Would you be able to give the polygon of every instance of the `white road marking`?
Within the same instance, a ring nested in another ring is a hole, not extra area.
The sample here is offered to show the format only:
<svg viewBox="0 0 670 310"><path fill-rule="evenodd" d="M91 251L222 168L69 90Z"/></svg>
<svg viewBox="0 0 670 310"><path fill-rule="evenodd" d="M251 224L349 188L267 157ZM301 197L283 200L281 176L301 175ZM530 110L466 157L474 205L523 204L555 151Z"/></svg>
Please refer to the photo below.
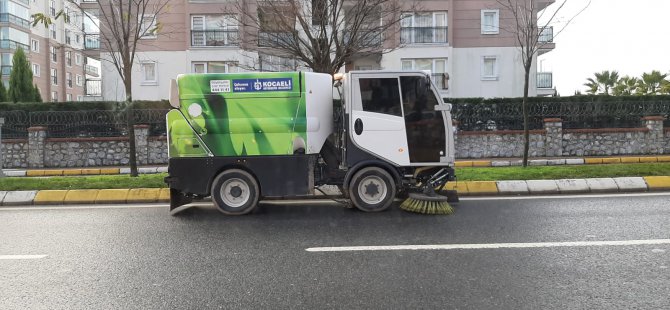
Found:
<svg viewBox="0 0 670 310"><path fill-rule="evenodd" d="M590 194L568 195L541 195L519 196L499 196L477 197L460 197L460 201L471 201L494 200L522 200L545 199L568 199L591 198L603 198L626 197L661 197L666 196L670 197L670 193L664 192L662 193L623 193L601 194Z"/></svg>
<svg viewBox="0 0 670 310"><path fill-rule="evenodd" d="M490 249L523 248L541 248L564 247L579 247L602 246L622 246L649 245L670 244L670 239L653 239L649 240L634 240L612 241L586 241L564 242L549 242L527 243L501 243L479 244L445 244L423 245L397 245L375 246L352 246L330 247L317 247L307 248L306 251L311 252L339 252L362 251L385 251L408 250L447 250Z"/></svg>
<svg viewBox="0 0 670 310"><path fill-rule="evenodd" d="M40 259L45 258L49 255L0 255L0 260L23 260Z"/></svg>

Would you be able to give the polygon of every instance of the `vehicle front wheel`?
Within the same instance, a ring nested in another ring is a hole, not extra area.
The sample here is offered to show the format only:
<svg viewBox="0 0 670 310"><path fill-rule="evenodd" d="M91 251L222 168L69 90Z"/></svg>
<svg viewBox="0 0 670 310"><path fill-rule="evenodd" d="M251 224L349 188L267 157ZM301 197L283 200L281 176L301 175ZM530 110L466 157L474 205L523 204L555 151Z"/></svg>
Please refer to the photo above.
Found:
<svg viewBox="0 0 670 310"><path fill-rule="evenodd" d="M212 200L219 211L228 215L242 215L251 212L258 204L260 193L258 184L255 178L246 171L238 169L231 169L223 172L217 176L212 184L211 193Z"/></svg>
<svg viewBox="0 0 670 310"><path fill-rule="evenodd" d="M396 185L394 180L390 174L382 168L374 167L366 167L355 173L349 184L349 192L350 198L354 205L359 209L366 212L378 212L383 211L390 207L395 197L396 191Z"/></svg>

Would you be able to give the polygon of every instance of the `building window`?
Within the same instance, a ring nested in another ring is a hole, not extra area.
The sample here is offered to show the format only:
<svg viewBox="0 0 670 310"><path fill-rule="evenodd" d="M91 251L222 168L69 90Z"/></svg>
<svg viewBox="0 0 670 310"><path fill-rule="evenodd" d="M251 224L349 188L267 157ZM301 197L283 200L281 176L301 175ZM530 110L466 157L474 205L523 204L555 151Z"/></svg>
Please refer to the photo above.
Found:
<svg viewBox="0 0 670 310"><path fill-rule="evenodd" d="M82 63L82 55L77 53L76 55L75 53L75 64L77 65L81 65Z"/></svg>
<svg viewBox="0 0 670 310"><path fill-rule="evenodd" d="M81 43L81 36L80 34L76 34L75 36L75 40L77 44Z"/></svg>
<svg viewBox="0 0 670 310"><path fill-rule="evenodd" d="M70 30L66 29L65 32L65 43L69 45L71 45L71 34Z"/></svg>
<svg viewBox="0 0 670 310"><path fill-rule="evenodd" d="M232 15L197 15L191 16L191 46L224 46L237 45L239 40L239 32L237 23L235 17Z"/></svg>
<svg viewBox="0 0 670 310"><path fill-rule="evenodd" d="M143 62L142 64L141 62L142 80L142 84L147 85L156 85L158 84L157 77L157 66L155 62Z"/></svg>
<svg viewBox="0 0 670 310"><path fill-rule="evenodd" d="M53 68L49 71L51 71L51 80L53 85L58 85L57 73L57 69Z"/></svg>
<svg viewBox="0 0 670 310"><path fill-rule="evenodd" d="M233 62L193 62L192 65L192 73L232 73L237 72L237 64Z"/></svg>
<svg viewBox="0 0 670 310"><path fill-rule="evenodd" d="M447 33L447 12L418 12L416 13L403 13L401 21L401 43L404 44L447 43L448 42Z"/></svg>
<svg viewBox="0 0 670 310"><path fill-rule="evenodd" d="M57 62L57 48L55 46L51 46L50 49L51 59L53 62Z"/></svg>
<svg viewBox="0 0 670 310"><path fill-rule="evenodd" d="M66 72L66 81L68 88L72 88L72 73L70 72Z"/></svg>
<svg viewBox="0 0 670 310"><path fill-rule="evenodd" d="M54 0L50 0L50 6L49 4L50 12L51 16L54 17L56 16L56 1Z"/></svg>
<svg viewBox="0 0 670 310"><path fill-rule="evenodd" d="M72 94L67 93L66 96L66 101L71 102L72 100Z"/></svg>
<svg viewBox="0 0 670 310"><path fill-rule="evenodd" d="M82 75L77 74L76 77L76 85L78 86L82 86L83 84L83 79Z"/></svg>
<svg viewBox="0 0 670 310"><path fill-rule="evenodd" d="M84 97L83 95L77 95L77 101L81 101L79 102L83 101Z"/></svg>
<svg viewBox="0 0 670 310"><path fill-rule="evenodd" d="M51 101L53 102L57 102L58 100L58 96L56 91L52 91L51 94Z"/></svg>
<svg viewBox="0 0 670 310"><path fill-rule="evenodd" d="M40 48L39 47L39 41L35 39L31 39L31 48L32 52L39 53Z"/></svg>
<svg viewBox="0 0 670 310"><path fill-rule="evenodd" d="M139 34L142 39L156 39L156 30L157 21L155 15L148 14L141 16Z"/></svg>
<svg viewBox="0 0 670 310"><path fill-rule="evenodd" d="M432 58L422 58L420 59L401 59L401 68L406 71L413 70L418 70L429 71L431 74L431 79L436 86L440 89L447 89L446 73L447 71L447 58L430 59Z"/></svg>
<svg viewBox="0 0 670 310"><path fill-rule="evenodd" d="M51 34L51 38L55 40L56 39L57 39L57 28L56 24L52 24L49 26Z"/></svg>
<svg viewBox="0 0 670 310"><path fill-rule="evenodd" d="M497 56L482 56L481 75L481 80L498 80L498 60Z"/></svg>
<svg viewBox="0 0 670 310"><path fill-rule="evenodd" d="M72 66L72 52L70 51L66 51L65 53L65 57L67 66Z"/></svg>
<svg viewBox="0 0 670 310"><path fill-rule="evenodd" d="M481 10L481 34L499 34L499 10Z"/></svg>
<svg viewBox="0 0 670 310"><path fill-rule="evenodd" d="M39 64L32 64L32 68L33 76L36 77L40 77L41 73L41 69Z"/></svg>

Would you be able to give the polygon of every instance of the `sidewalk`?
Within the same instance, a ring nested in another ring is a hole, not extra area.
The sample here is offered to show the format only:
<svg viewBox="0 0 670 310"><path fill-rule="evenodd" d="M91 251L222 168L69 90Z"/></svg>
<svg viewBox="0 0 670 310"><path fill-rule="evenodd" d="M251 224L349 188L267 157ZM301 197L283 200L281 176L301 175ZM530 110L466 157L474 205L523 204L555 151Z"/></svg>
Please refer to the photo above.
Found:
<svg viewBox="0 0 670 310"><path fill-rule="evenodd" d="M446 189L458 191L460 196L503 196L595 193L613 193L663 191L670 191L670 176L653 176L651 177L597 178L589 179L533 180L523 181L476 181L454 182L447 184ZM141 188L139 189L68 190L14 191L0 191L0 206L39 205L101 204L147 203L169 202L169 188ZM321 189L328 195L342 195L335 186L325 186Z"/></svg>

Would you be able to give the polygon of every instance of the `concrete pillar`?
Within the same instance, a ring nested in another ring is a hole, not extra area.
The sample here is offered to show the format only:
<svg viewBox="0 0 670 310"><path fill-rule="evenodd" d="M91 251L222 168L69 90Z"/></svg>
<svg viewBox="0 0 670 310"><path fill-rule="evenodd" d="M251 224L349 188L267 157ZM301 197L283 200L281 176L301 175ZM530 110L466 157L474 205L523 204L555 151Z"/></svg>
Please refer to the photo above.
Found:
<svg viewBox="0 0 670 310"><path fill-rule="evenodd" d="M31 127L27 129L28 131L28 168L44 168L45 141L47 132L47 127Z"/></svg>
<svg viewBox="0 0 670 310"><path fill-rule="evenodd" d="M135 133L136 151L137 157L137 161L138 165L144 165L148 164L148 139L149 125L134 125Z"/></svg>
<svg viewBox="0 0 670 310"><path fill-rule="evenodd" d="M643 125L649 130L644 141L645 145L645 153L650 154L663 154L665 150L664 145L664 128L663 124L664 118L663 116L647 116L642 118Z"/></svg>
<svg viewBox="0 0 670 310"><path fill-rule="evenodd" d="M544 121L544 127L546 131L545 140L545 153L547 157L555 157L563 155L563 144L562 123L562 119L558 118L545 118Z"/></svg>

